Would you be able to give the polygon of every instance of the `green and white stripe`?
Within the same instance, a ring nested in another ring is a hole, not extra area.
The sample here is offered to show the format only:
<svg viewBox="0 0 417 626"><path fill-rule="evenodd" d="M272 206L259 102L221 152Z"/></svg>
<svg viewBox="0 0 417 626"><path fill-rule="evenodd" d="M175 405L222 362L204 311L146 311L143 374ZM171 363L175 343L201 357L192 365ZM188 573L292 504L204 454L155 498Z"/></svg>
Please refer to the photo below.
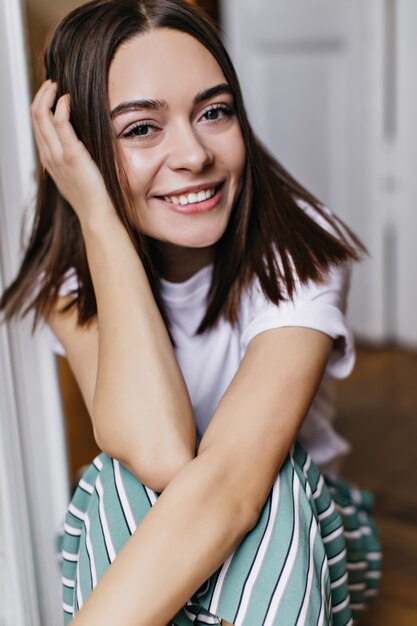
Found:
<svg viewBox="0 0 417 626"><path fill-rule="evenodd" d="M196 592L172 620L174 626L218 624L224 619L237 626L350 626L377 592L380 574L381 553L375 526L370 516L372 502L371 495L350 486L325 479L303 449L297 443L284 464L275 482L256 525L246 536L237 549ZM86 471L73 497L65 520L62 544L63 605L66 625L81 607L89 594L122 547L157 499L159 495L135 479L119 462L102 453Z"/></svg>

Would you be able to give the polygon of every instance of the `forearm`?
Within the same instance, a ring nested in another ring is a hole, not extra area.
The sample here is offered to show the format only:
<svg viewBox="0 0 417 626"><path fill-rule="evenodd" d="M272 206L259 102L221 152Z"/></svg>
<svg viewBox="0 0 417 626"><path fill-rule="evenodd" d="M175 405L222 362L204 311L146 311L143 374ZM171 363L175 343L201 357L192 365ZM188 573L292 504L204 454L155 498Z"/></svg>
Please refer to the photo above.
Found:
<svg viewBox="0 0 417 626"><path fill-rule="evenodd" d="M102 448L117 457L137 474L136 458L141 468L157 468L160 474L174 472L194 457L195 443L195 425L189 396L167 331L156 304L142 264L124 227L116 217L105 217L98 226L83 225L83 233L98 307L99 345L97 379L93 405L93 421Z"/></svg>
<svg viewBox="0 0 417 626"><path fill-rule="evenodd" d="M237 490L235 473L224 463L216 463L212 455L206 454L192 460L174 477L105 574L73 622L74 626L113 626L117 623L121 626L164 626L178 611L201 585L228 557L236 548L251 527L248 504Z"/></svg>

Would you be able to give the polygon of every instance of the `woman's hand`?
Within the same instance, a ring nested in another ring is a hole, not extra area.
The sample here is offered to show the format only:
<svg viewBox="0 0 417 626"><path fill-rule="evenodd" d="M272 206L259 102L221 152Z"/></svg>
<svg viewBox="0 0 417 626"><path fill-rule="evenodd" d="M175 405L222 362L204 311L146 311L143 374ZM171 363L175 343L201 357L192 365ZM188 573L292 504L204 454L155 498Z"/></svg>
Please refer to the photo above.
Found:
<svg viewBox="0 0 417 626"><path fill-rule="evenodd" d="M51 109L55 100L57 85L48 79L39 89L30 108L30 112L37 145L42 165L50 174L62 196L67 200L74 210L82 223L98 214L102 218L106 212L116 215L99 169L83 144L78 138L70 122L70 94L63 95L58 99L54 115Z"/></svg>

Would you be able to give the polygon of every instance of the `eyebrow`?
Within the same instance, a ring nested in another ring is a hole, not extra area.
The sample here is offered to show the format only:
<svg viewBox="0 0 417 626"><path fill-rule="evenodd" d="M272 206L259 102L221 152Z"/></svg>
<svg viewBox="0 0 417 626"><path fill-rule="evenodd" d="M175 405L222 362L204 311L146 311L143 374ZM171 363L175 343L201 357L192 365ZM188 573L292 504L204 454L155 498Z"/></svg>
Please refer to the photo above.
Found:
<svg viewBox="0 0 417 626"><path fill-rule="evenodd" d="M153 111L160 111L168 108L168 104L165 100L153 99L143 99L126 102L122 102L113 109L110 114L112 119L122 114L134 111L144 110ZM199 93L194 97L193 104L196 106L211 98L221 94L228 94L232 95L231 87L226 83L221 83L205 90Z"/></svg>

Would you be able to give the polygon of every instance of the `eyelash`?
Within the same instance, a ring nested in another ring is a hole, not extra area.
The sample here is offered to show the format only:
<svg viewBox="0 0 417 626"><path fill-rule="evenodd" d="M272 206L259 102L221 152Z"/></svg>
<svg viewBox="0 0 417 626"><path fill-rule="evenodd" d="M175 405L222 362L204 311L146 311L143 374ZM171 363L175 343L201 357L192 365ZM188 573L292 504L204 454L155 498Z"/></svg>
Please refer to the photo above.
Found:
<svg viewBox="0 0 417 626"><path fill-rule="evenodd" d="M232 117L235 113L235 111L233 107L229 105L223 104L212 104L214 105L210 105L208 109L202 114L202 117L208 113L212 111L222 111L228 118ZM206 120L209 121L216 122L219 120Z"/></svg>
<svg viewBox="0 0 417 626"><path fill-rule="evenodd" d="M144 138L148 137L153 133L142 135L136 134L136 130L143 128L151 128L159 131L159 128L153 124L145 120L136 123L130 127L119 136L122 138L142 137ZM230 119L235 113L235 110L232 106L224 104L213 104L203 113L201 117L203 117L212 111L219 111L223 112L226 117ZM207 120L209 123L214 124L219 123L225 118L220 118L220 120Z"/></svg>
<svg viewBox="0 0 417 626"><path fill-rule="evenodd" d="M148 134L144 135L140 135L135 132L136 131L143 128L154 128L152 129L158 130L158 128L154 125L149 122L145 121L141 121L143 122L138 122L136 123L125 131L119 136L122 138L141 137L145 137L149 136Z"/></svg>

